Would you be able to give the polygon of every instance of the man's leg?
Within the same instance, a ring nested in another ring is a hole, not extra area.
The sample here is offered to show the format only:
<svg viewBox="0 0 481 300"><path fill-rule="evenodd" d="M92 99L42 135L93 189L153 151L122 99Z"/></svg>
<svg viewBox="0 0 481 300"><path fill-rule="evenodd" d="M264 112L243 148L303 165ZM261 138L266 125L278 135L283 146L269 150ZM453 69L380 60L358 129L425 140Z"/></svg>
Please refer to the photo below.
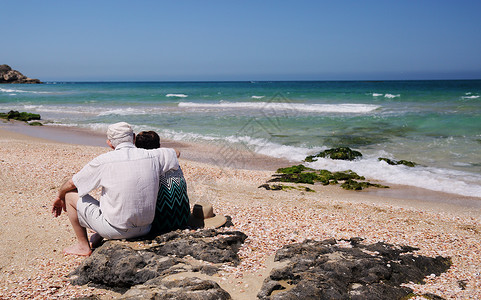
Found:
<svg viewBox="0 0 481 300"><path fill-rule="evenodd" d="M64 253L68 254L85 256L89 256L92 252L88 238L86 228L82 227L79 222L77 212L77 202L79 197L77 192L68 192L65 196L66 206L67 210L67 214L76 235L78 242L76 245L73 245L64 249Z"/></svg>

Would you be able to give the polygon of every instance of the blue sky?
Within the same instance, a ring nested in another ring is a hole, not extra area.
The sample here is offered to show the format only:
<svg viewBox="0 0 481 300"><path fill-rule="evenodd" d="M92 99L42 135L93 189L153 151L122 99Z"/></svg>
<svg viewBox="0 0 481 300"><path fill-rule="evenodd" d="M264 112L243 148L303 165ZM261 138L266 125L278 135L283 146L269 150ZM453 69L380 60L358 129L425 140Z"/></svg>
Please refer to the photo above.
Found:
<svg viewBox="0 0 481 300"><path fill-rule="evenodd" d="M301 1L198 1L122 1L35 1L31 0L17 1L0 0L0 20L2 44L0 48L0 64L7 64L28 76L47 81L111 81L244 80L385 80L408 79L481 79L481 0L436 1Z"/></svg>

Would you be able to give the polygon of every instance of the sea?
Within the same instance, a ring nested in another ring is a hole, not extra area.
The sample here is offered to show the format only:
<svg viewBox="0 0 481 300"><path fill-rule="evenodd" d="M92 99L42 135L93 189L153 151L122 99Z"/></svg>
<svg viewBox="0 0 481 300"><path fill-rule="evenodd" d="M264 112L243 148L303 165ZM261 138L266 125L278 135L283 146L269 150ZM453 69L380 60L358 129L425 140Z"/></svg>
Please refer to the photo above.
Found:
<svg viewBox="0 0 481 300"><path fill-rule="evenodd" d="M301 163L305 157L330 148L343 146L362 152L362 158L354 161L343 161L320 158L317 162L305 163L309 167L334 171L351 170L369 179L395 184L412 186L464 196L481 197L481 80L444 80L440 81L284 81L206 82L48 82L38 85L0 85L0 112L15 110L40 114L46 126L70 126L104 132L109 124L120 121L131 123L135 131L156 130L163 139L186 142L214 145L221 149L231 147ZM396 160L408 160L418 164L413 168L402 165L391 165L377 159L381 157Z"/></svg>

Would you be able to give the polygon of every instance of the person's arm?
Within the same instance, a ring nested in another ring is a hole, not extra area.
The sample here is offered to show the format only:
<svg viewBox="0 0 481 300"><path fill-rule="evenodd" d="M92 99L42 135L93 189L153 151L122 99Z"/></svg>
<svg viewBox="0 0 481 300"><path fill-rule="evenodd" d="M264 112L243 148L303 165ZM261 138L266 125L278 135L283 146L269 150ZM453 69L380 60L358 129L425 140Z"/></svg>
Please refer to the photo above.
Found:
<svg viewBox="0 0 481 300"><path fill-rule="evenodd" d="M58 192L57 196L53 202L52 205L52 212L55 217L57 217L61 215L62 211L66 211L65 198L66 193L75 190L76 188L75 184L74 184L72 179L70 179L63 183Z"/></svg>
<svg viewBox="0 0 481 300"><path fill-rule="evenodd" d="M180 151L174 148L174 149L176 153L177 158L179 158L181 153Z"/></svg>

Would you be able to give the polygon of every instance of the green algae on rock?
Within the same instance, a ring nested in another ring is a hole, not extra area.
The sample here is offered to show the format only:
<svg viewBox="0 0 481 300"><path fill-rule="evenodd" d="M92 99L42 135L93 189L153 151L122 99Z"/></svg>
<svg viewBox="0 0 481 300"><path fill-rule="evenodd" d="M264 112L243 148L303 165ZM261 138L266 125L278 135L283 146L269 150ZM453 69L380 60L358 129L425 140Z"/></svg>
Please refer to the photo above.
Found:
<svg viewBox="0 0 481 300"><path fill-rule="evenodd" d="M10 120L10 119L27 122L33 120L40 120L41 118L39 114L30 113L24 112L20 112L11 110L7 113L0 113L0 118Z"/></svg>
<svg viewBox="0 0 481 300"><path fill-rule="evenodd" d="M381 157L377 159L380 161L384 161L390 165L404 165L410 167L414 167L418 164L417 163L410 161L405 160L401 160L397 161L386 158L383 158Z"/></svg>
<svg viewBox="0 0 481 300"><path fill-rule="evenodd" d="M365 180L365 177L359 175L351 170L340 172L333 172L324 169L320 170L317 170L300 165L296 165L291 167L283 168L278 169L276 174L271 175L274 177L267 182L282 182L301 183L312 184L319 183L323 185L336 184L343 182L341 186L342 188L352 190L361 190L364 188L372 187L387 188L387 186L376 184L372 184L368 182L358 182L354 180ZM285 190L282 185L272 185L272 187L267 184L260 186L270 190Z"/></svg>
<svg viewBox="0 0 481 300"><path fill-rule="evenodd" d="M321 152L316 155L307 156L305 159L306 162L310 162L317 161L316 157L329 158L337 160L354 160L363 156L360 152L353 150L348 147L337 147L339 148L334 148L326 150Z"/></svg>
<svg viewBox="0 0 481 300"><path fill-rule="evenodd" d="M390 187L378 184L373 184L369 182L358 182L354 180L350 179L341 184L341 187L347 190L361 190L365 188L373 187L382 188L388 188Z"/></svg>

